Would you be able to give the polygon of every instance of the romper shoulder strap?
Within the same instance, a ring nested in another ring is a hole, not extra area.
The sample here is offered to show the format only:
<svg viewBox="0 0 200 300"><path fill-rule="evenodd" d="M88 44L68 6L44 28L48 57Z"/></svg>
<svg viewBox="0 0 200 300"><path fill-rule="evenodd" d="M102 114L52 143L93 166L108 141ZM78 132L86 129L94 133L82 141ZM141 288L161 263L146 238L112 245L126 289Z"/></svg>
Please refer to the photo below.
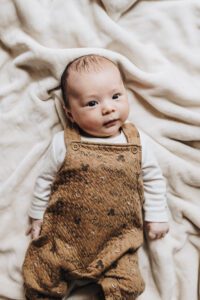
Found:
<svg viewBox="0 0 200 300"><path fill-rule="evenodd" d="M131 123L125 123L122 127L122 129L127 139L128 143L131 143L138 146L141 146L140 137L139 133L136 127Z"/></svg>
<svg viewBox="0 0 200 300"><path fill-rule="evenodd" d="M141 175L142 161L142 150L139 132L135 126L131 123L125 123L122 127L122 129L127 139L128 143L133 145L132 148L133 153L135 154L138 159L140 168L140 173Z"/></svg>
<svg viewBox="0 0 200 300"><path fill-rule="evenodd" d="M69 122L68 121L66 128L64 130L64 136L65 144L67 145L71 142L79 142L81 139L78 127L76 125Z"/></svg>

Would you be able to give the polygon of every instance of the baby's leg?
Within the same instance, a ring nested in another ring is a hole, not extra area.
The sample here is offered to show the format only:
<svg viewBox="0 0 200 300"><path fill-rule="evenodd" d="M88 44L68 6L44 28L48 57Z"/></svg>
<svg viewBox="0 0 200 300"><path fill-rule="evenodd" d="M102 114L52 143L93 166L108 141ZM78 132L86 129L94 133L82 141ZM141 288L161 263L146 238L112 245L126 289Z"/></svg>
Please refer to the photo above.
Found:
<svg viewBox="0 0 200 300"><path fill-rule="evenodd" d="M38 299L47 300L61 300L63 296L67 293L67 289L68 287L67 283L63 278L58 258L54 253L54 250L50 242L44 243L46 242L39 238L37 241L31 243L28 249L25 259L23 267L23 271L25 292L26 299L33 300L40 300Z"/></svg>
<svg viewBox="0 0 200 300"><path fill-rule="evenodd" d="M138 257L137 252L131 253L127 253L123 256L105 273L103 278L99 282L103 289L106 300L135 300L144 290L144 282L141 276L138 265Z"/></svg>

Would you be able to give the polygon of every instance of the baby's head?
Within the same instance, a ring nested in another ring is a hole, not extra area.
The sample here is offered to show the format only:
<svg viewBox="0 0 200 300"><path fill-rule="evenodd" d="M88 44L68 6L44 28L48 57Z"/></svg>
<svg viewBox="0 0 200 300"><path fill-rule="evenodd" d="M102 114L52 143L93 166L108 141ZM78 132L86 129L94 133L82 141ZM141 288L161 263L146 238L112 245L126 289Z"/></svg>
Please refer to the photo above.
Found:
<svg viewBox="0 0 200 300"><path fill-rule="evenodd" d="M64 108L67 116L71 122L76 124L82 131L90 135L98 137L109 137L118 135L121 127L128 117L129 107L127 95L121 74L117 66L113 62L106 58L98 55L87 55L78 58L69 64L64 71L61 78L61 87L65 106Z"/></svg>

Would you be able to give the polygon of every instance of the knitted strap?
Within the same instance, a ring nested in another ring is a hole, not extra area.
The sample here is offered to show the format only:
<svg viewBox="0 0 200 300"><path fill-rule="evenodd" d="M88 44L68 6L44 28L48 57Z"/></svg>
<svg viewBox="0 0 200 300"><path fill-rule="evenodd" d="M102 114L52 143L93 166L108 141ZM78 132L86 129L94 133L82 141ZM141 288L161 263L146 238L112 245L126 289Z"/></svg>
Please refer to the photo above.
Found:
<svg viewBox="0 0 200 300"><path fill-rule="evenodd" d="M140 138L139 133L136 127L131 123L125 123L122 127L124 133L127 139L128 143L131 143L135 145L141 146Z"/></svg>
<svg viewBox="0 0 200 300"><path fill-rule="evenodd" d="M75 124L69 123L65 129L64 132L64 138L66 146L68 144L69 144L70 141L80 141L81 139L78 127Z"/></svg>
<svg viewBox="0 0 200 300"><path fill-rule="evenodd" d="M127 123L122 126L122 128L124 133L127 139L128 143L134 144L132 152L133 151L137 157L139 161L140 167L142 166L142 151L140 137L139 133L136 127L131 123Z"/></svg>

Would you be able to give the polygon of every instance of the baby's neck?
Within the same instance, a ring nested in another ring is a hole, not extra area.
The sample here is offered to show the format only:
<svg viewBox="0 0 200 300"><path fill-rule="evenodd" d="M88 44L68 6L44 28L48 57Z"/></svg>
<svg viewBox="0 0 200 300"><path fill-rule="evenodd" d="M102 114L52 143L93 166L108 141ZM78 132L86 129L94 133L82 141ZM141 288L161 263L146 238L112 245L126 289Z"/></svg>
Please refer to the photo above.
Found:
<svg viewBox="0 0 200 300"><path fill-rule="evenodd" d="M86 138L93 138L102 139L100 138L105 139L107 139L116 137L120 135L121 133L121 128L119 131L116 135L112 136L100 136L92 135L86 132L79 128L80 135Z"/></svg>

